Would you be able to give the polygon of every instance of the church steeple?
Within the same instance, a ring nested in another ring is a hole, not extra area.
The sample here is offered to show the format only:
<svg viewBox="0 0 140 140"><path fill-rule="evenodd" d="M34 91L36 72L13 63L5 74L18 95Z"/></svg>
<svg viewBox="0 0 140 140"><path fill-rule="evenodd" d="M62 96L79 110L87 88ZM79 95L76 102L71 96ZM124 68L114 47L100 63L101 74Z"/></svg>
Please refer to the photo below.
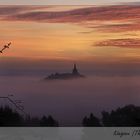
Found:
<svg viewBox="0 0 140 140"><path fill-rule="evenodd" d="M72 73L76 75L80 73L78 72L76 64L74 62L74 65Z"/></svg>

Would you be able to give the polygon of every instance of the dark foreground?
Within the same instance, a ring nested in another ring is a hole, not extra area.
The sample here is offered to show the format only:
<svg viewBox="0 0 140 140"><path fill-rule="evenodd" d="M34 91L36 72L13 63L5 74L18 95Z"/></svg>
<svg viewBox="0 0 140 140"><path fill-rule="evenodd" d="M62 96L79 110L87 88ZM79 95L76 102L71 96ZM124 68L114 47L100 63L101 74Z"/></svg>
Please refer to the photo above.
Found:
<svg viewBox="0 0 140 140"><path fill-rule="evenodd" d="M92 113L88 116L83 117L83 120L81 120L81 125L87 127L123 127L136 126L140 126L140 106L128 105L127 106L113 110L110 112L103 111L102 114L102 118L100 119L98 118ZM27 115L26 116L21 114L7 106L3 107L0 107L0 126L21 126L36 127L40 127L38 126L45 127L54 127L61 126L58 121L54 119L51 115L47 116L43 116L42 118L34 117Z"/></svg>

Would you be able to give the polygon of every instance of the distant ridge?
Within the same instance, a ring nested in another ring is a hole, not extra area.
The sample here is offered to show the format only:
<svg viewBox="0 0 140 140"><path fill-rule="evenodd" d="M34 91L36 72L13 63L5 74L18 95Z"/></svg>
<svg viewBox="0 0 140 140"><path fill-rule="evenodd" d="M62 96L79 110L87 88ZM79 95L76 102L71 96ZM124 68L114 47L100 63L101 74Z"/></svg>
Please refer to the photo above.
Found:
<svg viewBox="0 0 140 140"><path fill-rule="evenodd" d="M79 73L77 68L76 64L74 64L73 69L71 73L58 73L52 74L46 77L45 80L67 80L71 79L84 78L85 76Z"/></svg>

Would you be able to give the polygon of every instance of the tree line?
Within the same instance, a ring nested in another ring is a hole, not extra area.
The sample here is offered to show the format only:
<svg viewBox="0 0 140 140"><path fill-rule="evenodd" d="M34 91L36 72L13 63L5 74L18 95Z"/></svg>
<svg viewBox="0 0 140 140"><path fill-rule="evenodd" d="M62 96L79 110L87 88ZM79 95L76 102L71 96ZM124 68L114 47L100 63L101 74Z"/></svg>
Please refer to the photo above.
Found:
<svg viewBox="0 0 140 140"><path fill-rule="evenodd" d="M4 106L6 107L0 107L0 126L25 126L29 127L27 126L31 127L30 126L34 127L39 126L43 126L41 127L46 126L47 128L47 126L51 127L54 126L58 126L58 123L51 115L47 116L44 115L44 116L40 118L36 117L31 117L30 115L24 116L19 113L15 110L12 109L8 106Z"/></svg>
<svg viewBox="0 0 140 140"><path fill-rule="evenodd" d="M127 105L127 106L120 108L120 107L115 110L109 111L111 112L104 111L100 114L102 114L102 117L100 118L96 117L93 113L91 113L87 116L83 117L83 119L81 122L82 126L87 127L123 127L140 126L140 108L139 106L131 105ZM55 127L59 126L59 125L58 121L54 119L51 115L45 116L45 115L40 118L36 117L31 117L30 115L24 116L23 116L15 110L12 109L8 106L1 106L0 109L0 126L24 126L31 127L29 126L36 127L40 127L38 126L45 127Z"/></svg>

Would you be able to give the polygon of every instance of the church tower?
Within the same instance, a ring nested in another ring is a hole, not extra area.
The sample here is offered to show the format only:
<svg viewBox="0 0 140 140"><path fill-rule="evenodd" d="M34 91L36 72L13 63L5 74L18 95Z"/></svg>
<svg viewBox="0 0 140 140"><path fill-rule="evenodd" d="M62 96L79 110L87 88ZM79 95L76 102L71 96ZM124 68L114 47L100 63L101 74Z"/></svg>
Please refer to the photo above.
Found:
<svg viewBox="0 0 140 140"><path fill-rule="evenodd" d="M72 74L77 75L80 73L78 72L76 64L75 63L73 69Z"/></svg>

